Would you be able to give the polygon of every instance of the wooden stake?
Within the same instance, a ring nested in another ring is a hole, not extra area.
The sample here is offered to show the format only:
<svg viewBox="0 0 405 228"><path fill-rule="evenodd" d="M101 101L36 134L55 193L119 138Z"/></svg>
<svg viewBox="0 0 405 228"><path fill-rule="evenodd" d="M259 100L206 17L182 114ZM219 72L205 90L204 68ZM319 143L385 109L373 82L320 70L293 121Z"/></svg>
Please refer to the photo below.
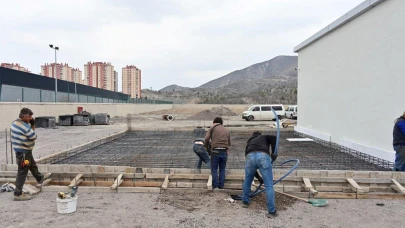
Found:
<svg viewBox="0 0 405 228"><path fill-rule="evenodd" d="M318 191L314 189L311 183L309 178L303 178L304 183L303 187L307 190L311 192L313 194L317 194L318 192Z"/></svg>
<svg viewBox="0 0 405 228"><path fill-rule="evenodd" d="M169 175L166 175L165 179L162 186L162 189L167 189L168 188L169 180Z"/></svg>
<svg viewBox="0 0 405 228"><path fill-rule="evenodd" d="M70 182L69 187L70 188L71 188L75 186L78 186L83 180L81 179L83 175L84 174L79 174Z"/></svg>
<svg viewBox="0 0 405 228"><path fill-rule="evenodd" d="M397 180L393 179L392 180L392 181L395 185L390 186L399 193L404 194L405 194L405 189L400 183L399 184Z"/></svg>
<svg viewBox="0 0 405 228"><path fill-rule="evenodd" d="M348 181L350 185L349 187L354 191L359 194L364 194L364 189L359 186L352 178L347 178L347 182Z"/></svg>
<svg viewBox="0 0 405 228"><path fill-rule="evenodd" d="M111 187L112 190L116 189L116 188L122 184L123 180L121 180L123 174L120 174L116 179L114 182L114 183Z"/></svg>
<svg viewBox="0 0 405 228"><path fill-rule="evenodd" d="M208 190L212 190L212 175L209 175L208 181L207 184L207 188Z"/></svg>

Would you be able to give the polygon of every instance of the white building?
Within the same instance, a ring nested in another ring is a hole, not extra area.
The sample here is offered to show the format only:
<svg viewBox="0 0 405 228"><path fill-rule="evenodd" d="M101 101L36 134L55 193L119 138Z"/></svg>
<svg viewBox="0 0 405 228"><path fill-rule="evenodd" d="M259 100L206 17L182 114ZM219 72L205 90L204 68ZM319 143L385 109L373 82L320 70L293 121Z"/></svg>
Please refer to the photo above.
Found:
<svg viewBox="0 0 405 228"><path fill-rule="evenodd" d="M404 72L405 34L405 0L367 0L362 3L320 31L297 46L294 51L298 53L298 104L300 111L297 126L295 130L324 140L329 141L393 162L395 153L392 147L392 133L394 120L405 111L405 76Z"/></svg>

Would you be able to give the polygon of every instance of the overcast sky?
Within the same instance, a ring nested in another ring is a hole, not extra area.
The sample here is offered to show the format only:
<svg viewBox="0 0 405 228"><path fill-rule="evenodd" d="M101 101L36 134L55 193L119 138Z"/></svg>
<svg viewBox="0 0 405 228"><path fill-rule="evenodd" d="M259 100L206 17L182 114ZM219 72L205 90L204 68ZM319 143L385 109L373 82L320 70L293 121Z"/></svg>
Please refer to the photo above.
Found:
<svg viewBox="0 0 405 228"><path fill-rule="evenodd" d="M72 0L0 0L0 62L19 63L34 73L40 73L40 64L54 62L54 51L47 46L53 44L60 47L58 54L58 62L68 63L72 67L84 69L84 64L90 61L111 62L119 74L120 79L119 90L121 90L121 79L122 67L133 64L142 70L142 88L152 88L156 90L172 84L190 87L196 87L233 71L244 68L250 65L268 60L278 55L295 55L292 48L362 2L362 0L216 0Z"/></svg>

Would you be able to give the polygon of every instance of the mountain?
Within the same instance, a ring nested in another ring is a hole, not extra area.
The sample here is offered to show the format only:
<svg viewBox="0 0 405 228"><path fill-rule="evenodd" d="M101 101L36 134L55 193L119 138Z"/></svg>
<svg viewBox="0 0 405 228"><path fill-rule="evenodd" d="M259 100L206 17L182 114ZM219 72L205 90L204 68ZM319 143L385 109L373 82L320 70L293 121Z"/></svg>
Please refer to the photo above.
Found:
<svg viewBox="0 0 405 228"><path fill-rule="evenodd" d="M191 89L188 87L183 87L178 85L172 84L174 85L170 85L163 88L158 91L180 91L188 89Z"/></svg>
<svg viewBox="0 0 405 228"><path fill-rule="evenodd" d="M158 91L143 90L143 94L149 99L173 101L175 103L181 103L238 104L267 103L292 104L296 104L297 100L297 74L296 70L298 63L298 56L278 56L270 60L252 65L243 69L232 72L226 75L206 83L196 88L188 88L175 85L168 86Z"/></svg>
<svg viewBox="0 0 405 228"><path fill-rule="evenodd" d="M208 82L198 87L199 88L214 88L223 87L239 82L245 82L254 81L260 79L270 79L276 76L284 76L297 77L296 69L298 62L298 56L278 56L270 60L252 65L246 68L232 72L226 75L216 79Z"/></svg>

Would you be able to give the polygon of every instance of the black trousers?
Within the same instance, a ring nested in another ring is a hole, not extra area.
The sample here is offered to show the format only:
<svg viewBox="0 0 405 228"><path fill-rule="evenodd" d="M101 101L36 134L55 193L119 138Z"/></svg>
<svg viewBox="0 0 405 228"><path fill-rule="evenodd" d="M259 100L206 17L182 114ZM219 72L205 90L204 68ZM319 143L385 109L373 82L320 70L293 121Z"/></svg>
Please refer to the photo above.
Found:
<svg viewBox="0 0 405 228"><path fill-rule="evenodd" d="M32 152L29 152L25 153L25 160L29 160L29 165L22 166L22 162L24 159L24 153L16 153L16 161L18 166L18 170L16 180L16 188L14 192L14 195L18 196L22 194L22 190L28 174L28 171L30 171L37 181L38 182L40 182L43 176L40 172L39 173L38 167L32 155Z"/></svg>

